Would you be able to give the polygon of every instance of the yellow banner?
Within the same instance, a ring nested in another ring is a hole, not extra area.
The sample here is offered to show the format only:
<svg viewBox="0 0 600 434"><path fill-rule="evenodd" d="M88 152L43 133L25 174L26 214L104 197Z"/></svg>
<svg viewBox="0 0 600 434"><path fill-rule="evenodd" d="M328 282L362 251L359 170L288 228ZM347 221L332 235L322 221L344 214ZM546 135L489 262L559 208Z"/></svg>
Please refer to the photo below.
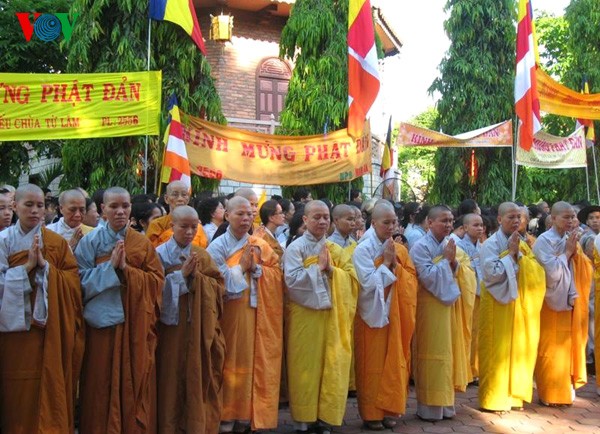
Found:
<svg viewBox="0 0 600 434"><path fill-rule="evenodd" d="M512 132L512 122L511 120L461 134L456 136L452 136L431 130L404 123L400 124L397 140L397 145L410 147L421 146L444 147L505 147L512 146L513 141Z"/></svg>
<svg viewBox="0 0 600 434"><path fill-rule="evenodd" d="M17 141L59 139L73 139L99 137L110 137L159 134L159 117L161 102L161 71L84 74L24 74L0 73L0 141Z"/></svg>
<svg viewBox="0 0 600 434"><path fill-rule="evenodd" d="M326 135L304 136L280 136L256 133L208 122L181 112L181 122L183 126L183 135L192 173L205 177L219 179L224 178L251 183L283 185L302 185L348 181L371 172L371 143L370 130L366 128L363 137L355 141L347 133L345 129L332 132Z"/></svg>
<svg viewBox="0 0 600 434"><path fill-rule="evenodd" d="M581 94L562 85L556 81L538 67L536 71L537 85L541 110L548 113L582 119L587 119L600 120L600 94Z"/></svg>
<svg viewBox="0 0 600 434"><path fill-rule="evenodd" d="M535 134L532 147L530 151L526 151L517 145L516 160L516 164L533 167L557 169L560 168L570 168L587 167L585 134L583 126L568 137L559 137L551 135L542 131Z"/></svg>

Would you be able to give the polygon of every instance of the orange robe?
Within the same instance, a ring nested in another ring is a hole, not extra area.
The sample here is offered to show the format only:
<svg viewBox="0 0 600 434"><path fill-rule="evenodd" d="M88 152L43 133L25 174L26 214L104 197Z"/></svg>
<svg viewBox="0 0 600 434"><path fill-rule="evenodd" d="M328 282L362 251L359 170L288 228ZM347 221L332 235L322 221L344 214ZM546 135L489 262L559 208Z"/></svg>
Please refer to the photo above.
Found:
<svg viewBox="0 0 600 434"><path fill-rule="evenodd" d="M30 331L0 333L0 430L7 434L61 434L74 432L74 402L81 365L85 338L81 294L77 264L67 242L59 235L42 227L42 254L50 265L48 277L48 316L45 328L32 324ZM10 268L27 263L28 251L22 251L8 257ZM36 291L32 281L31 302L35 299Z"/></svg>
<svg viewBox="0 0 600 434"><path fill-rule="evenodd" d="M385 289L385 298L392 290L389 315L389 324L381 328L370 328L358 313L355 318L354 339L355 344L354 349L356 373L356 380L359 411L361 418L366 421L382 420L386 416L396 416L405 412L408 390L408 381L410 369L410 347L415 328L417 291L418 283L414 266L405 247L395 243L396 255L398 264L395 270L396 281ZM379 267L383 261L381 256L375 259L375 266Z"/></svg>
<svg viewBox="0 0 600 434"><path fill-rule="evenodd" d="M222 401L222 377L225 354L225 342L220 323L223 307L223 280L219 271L214 262L204 249L192 246L192 252L197 253L199 263L189 284L189 293L179 296L179 324L173 325L159 324L159 338L157 351L158 407L158 432L162 434L191 433L218 433L219 429ZM165 270L167 275L182 266Z"/></svg>
<svg viewBox="0 0 600 434"><path fill-rule="evenodd" d="M159 258L147 239L134 230L126 230L125 247L127 266L121 286L121 296L125 319L124 323L109 327L99 328L88 327L80 390L81 412L80 432L87 434L139 434L156 432L156 383L155 354L157 343L157 329L164 276ZM110 260L110 256L96 257L97 264ZM78 247L78 253L85 236Z"/></svg>
<svg viewBox="0 0 600 434"><path fill-rule="evenodd" d="M173 234L172 225L171 227L172 219L171 213L169 214L152 220L145 234L155 248L169 240ZM205 233L201 225L198 225L198 229L195 238L191 243L199 247L206 248L208 244L208 241Z"/></svg>
<svg viewBox="0 0 600 434"><path fill-rule="evenodd" d="M223 408L221 416L222 421L238 420L251 421L252 430L275 428L278 422L278 409L280 385L283 332L283 303L282 276L278 257L263 239L250 235L246 242L258 247L256 261L262 268L262 276L258 278L257 299L257 308L250 307L250 289L244 290L241 297L227 300L224 305L222 324L226 345L226 354L223 375ZM228 258L218 257L213 253L221 243L220 237L211 243L208 250L219 267L233 267L239 264L244 248L229 253ZM247 282L250 275L246 274Z"/></svg>

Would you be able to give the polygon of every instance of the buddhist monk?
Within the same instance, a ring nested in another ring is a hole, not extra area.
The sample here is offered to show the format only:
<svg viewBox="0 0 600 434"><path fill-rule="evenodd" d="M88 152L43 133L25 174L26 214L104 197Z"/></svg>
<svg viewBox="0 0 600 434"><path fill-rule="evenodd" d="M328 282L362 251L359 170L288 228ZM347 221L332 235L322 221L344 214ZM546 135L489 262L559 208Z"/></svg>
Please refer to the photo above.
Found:
<svg viewBox="0 0 600 434"><path fill-rule="evenodd" d="M13 201L10 196L9 191L3 188L0 192L0 231L1 231L9 227L11 224L13 216Z"/></svg>
<svg viewBox="0 0 600 434"><path fill-rule="evenodd" d="M172 181L167 185L166 192L164 197L166 202L169 206L169 214L155 219L151 221L146 231L146 235L154 247L157 247L170 239L172 235L171 214L178 206L188 205L190 198L190 189L183 181ZM193 244L203 248L207 248L208 240L201 226L199 227L195 238Z"/></svg>
<svg viewBox="0 0 600 434"><path fill-rule="evenodd" d="M518 233L523 210L511 201L500 204L498 211L499 230L487 239L482 248L480 261L482 274L479 322L479 364L480 368L479 395L479 404L481 409L495 412L503 412L523 408L523 402L532 402L533 378L540 332L540 315L545 293L545 276L543 268L537 261L527 243Z"/></svg>
<svg viewBox="0 0 600 434"><path fill-rule="evenodd" d="M252 208L248 200L240 196L235 196L227 203L226 217L230 224L226 232L212 241L207 250L217 265L225 280L225 301L222 322L226 345L226 355L223 376L223 403L221 432L243 432L247 430L271 429L277 427L283 331L283 300L281 270L278 257L263 239L247 234L253 223Z"/></svg>
<svg viewBox="0 0 600 434"><path fill-rule="evenodd" d="M587 379L585 350L587 339L589 294L592 276L592 268L591 261L583 252L578 242L580 233L575 224L576 216L573 207L566 202L561 201L554 204L551 210L552 228L539 236L534 245L533 252L545 271L546 277L546 292L541 314L541 330L535 374L538 396L543 405L557 405L572 404L575 397L575 390L586 384Z"/></svg>
<svg viewBox="0 0 600 434"><path fill-rule="evenodd" d="M82 223L83 217L86 213L86 198L80 190L74 189L65 191L60 194L58 199L59 203L59 210L63 216L55 223L48 224L46 228L57 233L67 240L72 250L75 250L78 242L83 236L93 230L93 227L87 226Z"/></svg>
<svg viewBox="0 0 600 434"><path fill-rule="evenodd" d="M328 238L328 240L337 244L344 249L347 249L347 253L351 256L355 248L357 243L351 236L355 229L356 214L355 211L356 208L345 204L341 204L334 207L332 212L332 216L334 227L334 231Z"/></svg>
<svg viewBox="0 0 600 434"><path fill-rule="evenodd" d="M84 333L81 293L76 261L66 241L58 235L42 227L45 209L44 194L39 187L29 184L16 189L15 207L18 223L0 232L0 432L17 434L48 433L62 434L74 432L74 404L83 353Z"/></svg>
<svg viewBox="0 0 600 434"><path fill-rule="evenodd" d="M480 282L482 278L481 266L480 265L481 238L484 233L484 225L483 220L480 214L471 213L462 216L464 236L457 244L469 257L472 267L475 272L476 282L476 296L473 311L471 341L471 370L473 377L473 381L477 382L479 377L478 362L478 330L480 295Z"/></svg>
<svg viewBox="0 0 600 434"><path fill-rule="evenodd" d="M121 433L125 434L156 433L156 383L155 354L157 342L157 327L164 276L159 258L149 241L145 236L128 227L131 208L130 194L125 189L113 186L104 192L102 208L107 224L94 230L82 238L75 251L81 280L84 306L84 317L87 324L86 349L83 363L80 393L81 411L80 432L90 434Z"/></svg>
<svg viewBox="0 0 600 434"><path fill-rule="evenodd" d="M158 432L162 434L191 433L217 433L219 429L222 400L222 376L225 352L225 342L220 323L223 306L224 283L218 268L205 250L192 244L200 223L197 212L189 206L179 206L171 213L173 232L171 239L156 249L166 273L159 329L157 356L158 400Z"/></svg>
<svg viewBox="0 0 600 434"><path fill-rule="evenodd" d="M330 212L326 204L320 201L309 201L304 209L303 220L306 226L304 234L289 245L284 255L284 277L288 289L289 305L287 347L288 379L291 415L297 430L304 432L314 428L324 433L330 433L332 425L341 425L346 406L352 350L351 345L351 328L354 318L357 296L357 282L351 259L339 246L326 240L326 235L330 225Z"/></svg>
<svg viewBox="0 0 600 434"><path fill-rule="evenodd" d="M416 268L419 282L415 342L416 349L414 370L417 400L417 416L425 420L433 421L453 417L455 413L454 403L455 391L465 391L467 384L473 379L470 367L470 356L472 313L476 292L476 278L468 257L451 239L447 239L453 228L453 216L449 208L443 205L431 207L427 216L428 232L411 246L410 255Z"/></svg>
<svg viewBox="0 0 600 434"><path fill-rule="evenodd" d="M371 224L375 231L368 231L354 251L353 261L359 283L358 312L356 316L354 336L355 342L356 371L359 413L367 429L380 430L397 426L394 418L405 412L408 389L410 358L410 347L415 325L417 289L416 271L405 247L393 241L392 237L398 220L392 205L384 202L376 204L373 210Z"/></svg>

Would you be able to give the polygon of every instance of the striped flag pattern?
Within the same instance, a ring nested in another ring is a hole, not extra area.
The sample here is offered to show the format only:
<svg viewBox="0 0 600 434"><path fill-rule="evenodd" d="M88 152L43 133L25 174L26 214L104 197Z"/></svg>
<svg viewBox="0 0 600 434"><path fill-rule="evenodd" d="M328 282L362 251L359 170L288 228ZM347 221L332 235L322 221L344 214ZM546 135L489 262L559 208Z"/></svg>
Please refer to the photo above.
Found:
<svg viewBox="0 0 600 434"><path fill-rule="evenodd" d="M349 101L348 124L348 134L355 138L361 137L366 117L379 92L380 84L378 69L378 64L372 15L371 11L370 0L349 0L348 38L348 97Z"/></svg>
<svg viewBox="0 0 600 434"><path fill-rule="evenodd" d="M191 190L191 178L190 167L184 140L183 139L183 127L181 123L180 114L176 97L173 95L169 102L170 109L169 112L170 120L165 133L165 137L164 141L166 144L161 175L161 182L166 183L178 180L184 182Z"/></svg>
<svg viewBox="0 0 600 434"><path fill-rule="evenodd" d="M519 122L519 128L518 143L524 150L529 151L533 143L533 135L541 129L540 114L540 104L537 89L536 72L538 57L534 26L532 16L531 0L519 0L516 57L515 96L515 109Z"/></svg>
<svg viewBox="0 0 600 434"><path fill-rule="evenodd" d="M192 39L202 53L206 56L206 50L195 10L195 8L192 0L149 0L149 15L151 19L162 21L170 21L180 26Z"/></svg>

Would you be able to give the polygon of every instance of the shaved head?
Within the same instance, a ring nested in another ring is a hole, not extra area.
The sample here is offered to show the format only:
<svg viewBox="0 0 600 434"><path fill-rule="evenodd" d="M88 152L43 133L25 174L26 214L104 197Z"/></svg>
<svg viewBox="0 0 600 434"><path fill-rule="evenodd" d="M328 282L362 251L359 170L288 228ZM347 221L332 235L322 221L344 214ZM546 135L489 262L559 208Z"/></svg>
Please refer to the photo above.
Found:
<svg viewBox="0 0 600 434"><path fill-rule="evenodd" d="M190 217L197 219L199 219L197 211L193 208L187 205L183 205L176 208L172 211L171 215L172 217L172 221L175 222L179 220L180 219Z"/></svg>
<svg viewBox="0 0 600 434"><path fill-rule="evenodd" d="M319 200L313 200L308 202L307 202L304 209L304 215L307 216L316 211L316 210L320 210L325 209L329 212L329 209L325 203Z"/></svg>
<svg viewBox="0 0 600 434"><path fill-rule="evenodd" d="M451 212L450 208L448 206L444 205L434 205L429 211L427 217L431 220L435 220L442 215L447 212Z"/></svg>
<svg viewBox="0 0 600 434"><path fill-rule="evenodd" d="M332 216L334 220L339 218L345 215L350 213L354 214L354 210L351 206L343 204L341 204L334 207L332 212Z"/></svg>
<svg viewBox="0 0 600 434"><path fill-rule="evenodd" d="M166 188L166 194L170 194L176 189L180 189L189 190L189 188L187 184L182 181L178 180L169 183Z"/></svg>
<svg viewBox="0 0 600 434"><path fill-rule="evenodd" d="M44 193L42 189L38 186L34 184L26 184L16 189L15 196L14 200L17 202L22 199L25 195L31 193L38 194L44 197Z"/></svg>
<svg viewBox="0 0 600 434"><path fill-rule="evenodd" d="M498 216L500 217L504 216L507 212L512 211L516 209L519 210L520 208L519 206L512 202L504 202L499 206L498 211Z"/></svg>
<svg viewBox="0 0 600 434"><path fill-rule="evenodd" d="M232 212L236 209L241 206L250 206L250 204L249 200L244 197L240 196L234 196L234 197L230 199L227 203L227 205L226 209L228 212Z"/></svg>
<svg viewBox="0 0 600 434"><path fill-rule="evenodd" d="M551 209L551 214L552 216L556 216L566 211L574 211L572 205L567 202L563 201L559 201L559 202L554 203Z"/></svg>
<svg viewBox="0 0 600 434"><path fill-rule="evenodd" d="M254 190L250 188L244 187L239 189L235 192L234 197L241 197L246 198L249 202L253 198L257 198L258 196Z"/></svg>
<svg viewBox="0 0 600 434"><path fill-rule="evenodd" d="M59 196L58 201L60 206L64 206L69 200L74 199L83 199L85 203L85 197L81 191L76 189L71 189L73 190L67 190L62 192Z"/></svg>
<svg viewBox="0 0 600 434"><path fill-rule="evenodd" d="M106 203L108 202L107 198L111 195L127 195L129 198L130 196L129 192L125 189L124 188L115 186L116 187L111 187L105 190L103 196L103 202Z"/></svg>
<svg viewBox="0 0 600 434"><path fill-rule="evenodd" d="M377 220L385 216L389 215L390 212L395 215L395 211L393 206L388 200L377 202L373 209L372 214L372 220Z"/></svg>
<svg viewBox="0 0 600 434"><path fill-rule="evenodd" d="M467 226L470 225L476 221L482 221L482 219L481 215L473 213L463 215L462 219L463 225Z"/></svg>

